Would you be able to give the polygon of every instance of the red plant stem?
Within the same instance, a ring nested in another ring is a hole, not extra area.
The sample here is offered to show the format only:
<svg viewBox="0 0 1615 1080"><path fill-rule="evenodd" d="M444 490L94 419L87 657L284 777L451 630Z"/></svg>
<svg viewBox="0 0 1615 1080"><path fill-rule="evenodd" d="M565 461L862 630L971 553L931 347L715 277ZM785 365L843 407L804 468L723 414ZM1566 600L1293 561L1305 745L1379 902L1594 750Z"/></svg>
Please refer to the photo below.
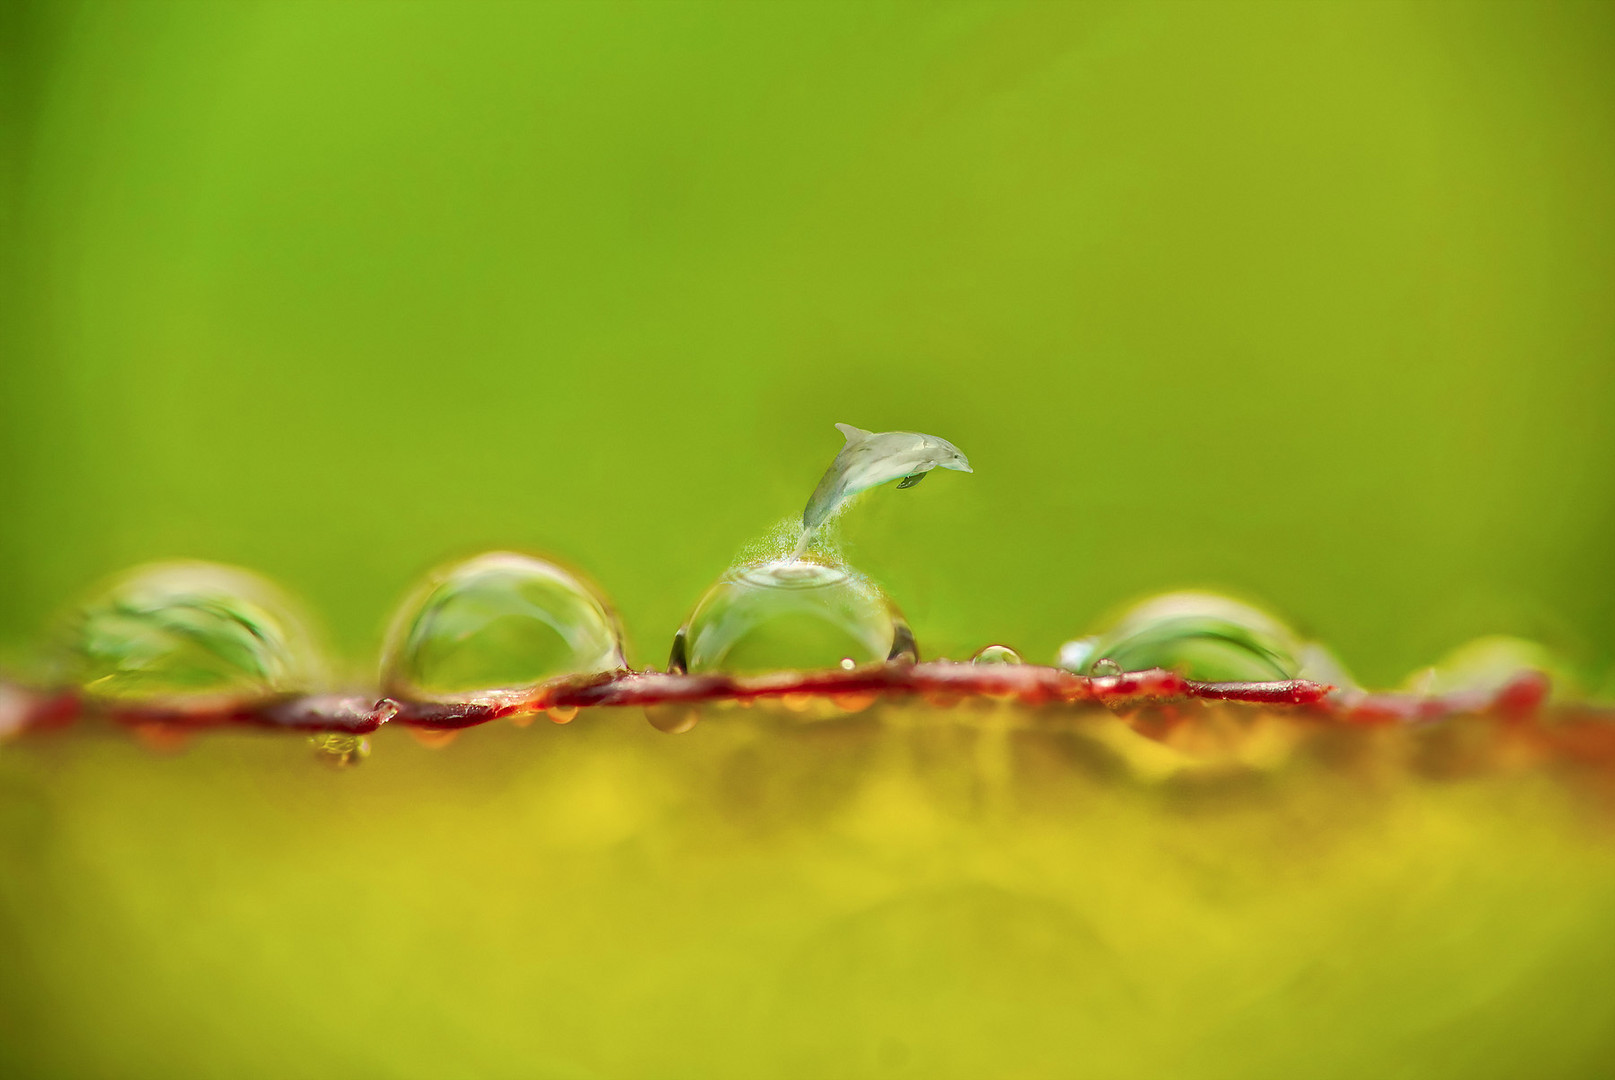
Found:
<svg viewBox="0 0 1615 1080"><path fill-rule="evenodd" d="M88 712L130 725L171 725L188 729L240 725L313 732L366 733L390 722L437 730L458 730L512 715L583 708L743 702L771 699L879 700L918 696L938 706L973 701L1007 701L1029 706L1102 707L1118 711L1180 701L1220 702L1301 711L1325 720L1354 725L1427 721L1464 714L1491 714L1522 722L1543 717L1549 682L1537 672L1524 672L1494 692L1474 692L1435 697L1343 691L1309 681L1201 683L1161 669L1089 678L1055 668L1030 665L985 665L941 662L873 664L851 670L787 671L755 676L620 671L556 679L528 689L490 692L455 700L408 700L328 695L249 701L156 702L135 704L91 700L70 691L39 692L0 684L0 736L61 726ZM1615 723L1615 712L1581 707L1576 715Z"/></svg>

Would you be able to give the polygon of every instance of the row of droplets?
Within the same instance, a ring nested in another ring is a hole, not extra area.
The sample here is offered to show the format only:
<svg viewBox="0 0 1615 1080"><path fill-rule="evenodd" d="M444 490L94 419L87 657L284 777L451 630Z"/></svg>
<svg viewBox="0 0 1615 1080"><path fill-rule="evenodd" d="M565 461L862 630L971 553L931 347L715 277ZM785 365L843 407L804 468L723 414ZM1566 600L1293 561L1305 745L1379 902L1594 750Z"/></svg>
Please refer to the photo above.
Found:
<svg viewBox="0 0 1615 1080"><path fill-rule="evenodd" d="M144 565L115 579L63 621L53 642L53 675L92 696L117 701L259 697L319 690L329 681L303 612L283 591L256 573L212 563L187 562ZM622 626L601 593L579 576L542 557L494 551L438 569L405 599L390 626L380 669L381 691L392 698L446 701L529 687L560 676L627 669ZM674 637L667 666L674 673L810 670L919 659L914 635L895 604L871 581L843 563L787 559L734 567L708 589ZM1065 643L1058 666L1087 676L1164 667L1206 681L1266 681L1304 678L1352 689L1356 683L1328 650L1302 639L1280 620L1251 605L1209 592L1178 592L1154 597L1129 610L1097 634ZM1528 668L1554 672L1559 665L1542 647L1516 639L1491 638L1472 643L1416 677L1409 689L1429 693L1478 688ZM975 663L1022 663L1007 645L988 645L973 656Z"/></svg>

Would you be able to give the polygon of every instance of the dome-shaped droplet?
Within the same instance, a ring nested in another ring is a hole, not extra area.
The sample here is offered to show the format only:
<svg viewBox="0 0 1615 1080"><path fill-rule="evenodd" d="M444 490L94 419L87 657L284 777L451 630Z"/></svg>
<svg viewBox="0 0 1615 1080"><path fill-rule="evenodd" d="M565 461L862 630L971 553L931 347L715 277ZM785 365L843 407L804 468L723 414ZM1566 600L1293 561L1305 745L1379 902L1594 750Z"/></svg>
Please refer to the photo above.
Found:
<svg viewBox="0 0 1615 1080"><path fill-rule="evenodd" d="M1094 643L1088 668L1090 674L1163 668L1177 671L1190 678L1209 681L1265 681L1290 679L1296 677L1298 645L1292 632L1277 619L1249 605L1216 594L1183 591L1152 598L1132 608Z"/></svg>
<svg viewBox="0 0 1615 1080"><path fill-rule="evenodd" d="M999 644L990 644L977 651L972 658L973 663L983 665L1007 664L1014 665L1023 664L1023 659L1018 652L1007 646Z"/></svg>
<svg viewBox="0 0 1615 1080"><path fill-rule="evenodd" d="M609 606L594 590L572 574L545 560L508 552L492 552L439 570L402 605L390 631L382 667L383 688L388 695L415 698L447 698L489 691L529 687L558 676L612 670L626 666L619 623Z"/></svg>
<svg viewBox="0 0 1615 1080"><path fill-rule="evenodd" d="M1449 652L1434 665L1414 672L1403 684L1403 689L1428 696L1468 692L1494 693L1523 674L1536 671L1548 676L1556 693L1576 695L1580 682L1572 668L1563 658L1539 643L1518 637L1495 635L1473 640Z"/></svg>
<svg viewBox="0 0 1615 1080"><path fill-rule="evenodd" d="M836 669L849 659L857 663L918 658L913 637L900 613L878 588L850 568L804 560L782 560L734 569L709 589L675 639L668 669L675 671L756 673L784 669Z"/></svg>
<svg viewBox="0 0 1615 1080"><path fill-rule="evenodd" d="M113 699L202 698L256 698L309 690L320 681L318 654L301 613L289 597L266 579L240 568L202 562L178 562L143 565L115 579L65 621L59 635L59 653L65 676L93 696Z"/></svg>

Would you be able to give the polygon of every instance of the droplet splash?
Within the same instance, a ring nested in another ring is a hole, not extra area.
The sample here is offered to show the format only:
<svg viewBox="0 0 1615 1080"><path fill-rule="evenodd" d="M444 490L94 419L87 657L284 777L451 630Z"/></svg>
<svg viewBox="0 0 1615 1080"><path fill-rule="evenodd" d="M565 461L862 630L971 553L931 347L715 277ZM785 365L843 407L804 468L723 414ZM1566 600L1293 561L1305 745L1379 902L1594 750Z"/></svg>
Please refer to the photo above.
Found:
<svg viewBox="0 0 1615 1080"><path fill-rule="evenodd" d="M1159 668L1176 671L1191 679L1221 682L1244 681L1275 681L1295 679L1299 665L1295 658L1299 645L1291 631L1279 620L1247 604L1211 593L1179 592L1151 598L1129 610L1092 645L1088 673L1096 676Z"/></svg>
<svg viewBox="0 0 1615 1080"><path fill-rule="evenodd" d="M266 579L240 568L201 562L176 562L140 566L116 579L66 620L59 634L58 658L70 681L94 697L119 701L258 699L311 690L320 680L318 654L304 618L289 597Z"/></svg>
<svg viewBox="0 0 1615 1080"><path fill-rule="evenodd" d="M549 561L514 553L494 551L438 571L404 603L393 623L383 661L382 686L389 695L432 700L446 700L479 693L527 688L560 676L608 671L627 667L621 630L614 612L592 587Z"/></svg>
<svg viewBox="0 0 1615 1080"><path fill-rule="evenodd" d="M893 480L898 480L897 488L904 489L915 486L932 470L939 467L968 473L973 471L963 453L951 443L938 437L914 432L894 431L876 433L838 422L836 427L844 437L845 443L811 495L802 517L803 531L791 559L799 559L812 543L818 530L836 514L841 506L857 494Z"/></svg>
<svg viewBox="0 0 1615 1080"><path fill-rule="evenodd" d="M844 565L789 559L739 567L729 572L702 597L685 625L676 633L668 668L673 673L754 672L839 668L845 659L857 664L887 660L914 661L918 653L911 631L893 603L872 583Z"/></svg>

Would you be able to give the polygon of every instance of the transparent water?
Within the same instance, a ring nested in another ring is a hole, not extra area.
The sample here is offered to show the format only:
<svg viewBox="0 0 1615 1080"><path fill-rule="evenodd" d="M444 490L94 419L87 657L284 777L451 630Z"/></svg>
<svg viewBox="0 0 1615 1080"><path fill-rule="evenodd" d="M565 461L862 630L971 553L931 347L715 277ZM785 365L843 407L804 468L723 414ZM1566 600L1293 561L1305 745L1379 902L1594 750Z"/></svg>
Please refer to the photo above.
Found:
<svg viewBox="0 0 1615 1080"><path fill-rule="evenodd" d="M845 660L855 664L918 658L911 630L894 603L870 581L847 566L799 559L784 559L731 569L706 592L676 636L669 661L669 671L754 673L786 669L838 668Z"/></svg>
<svg viewBox="0 0 1615 1080"><path fill-rule="evenodd" d="M319 652L304 616L286 593L261 576L239 568L199 562L173 562L139 566L108 583L67 618L56 632L53 666L62 680L95 697L118 700L165 698L261 697L313 690L324 679Z"/></svg>
<svg viewBox="0 0 1615 1080"><path fill-rule="evenodd" d="M430 699L533 686L557 676L626 668L621 628L611 607L593 588L568 571L546 560L509 552L491 552L438 570L404 602L393 622L382 662L382 687L388 695Z"/></svg>

